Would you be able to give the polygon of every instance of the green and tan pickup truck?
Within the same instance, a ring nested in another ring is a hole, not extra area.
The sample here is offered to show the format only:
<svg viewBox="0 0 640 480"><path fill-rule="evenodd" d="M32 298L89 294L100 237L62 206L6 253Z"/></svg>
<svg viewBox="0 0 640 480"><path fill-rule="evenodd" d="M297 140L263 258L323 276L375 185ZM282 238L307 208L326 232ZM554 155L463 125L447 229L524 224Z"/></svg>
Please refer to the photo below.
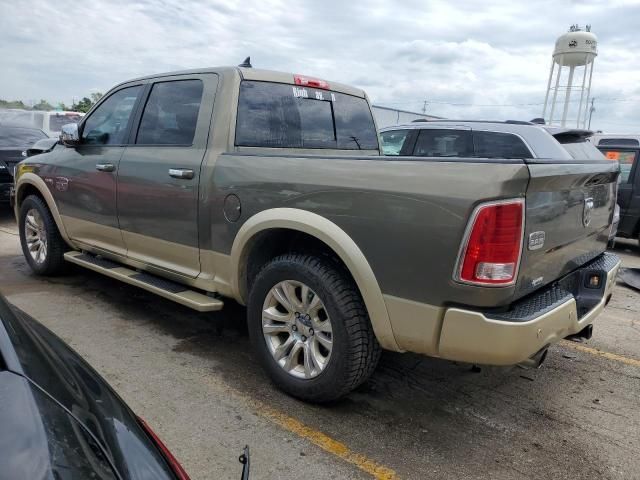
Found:
<svg viewBox="0 0 640 480"><path fill-rule="evenodd" d="M60 142L52 151L24 160L17 168L14 201L25 259L37 274L54 275L69 261L200 311L218 311L229 298L247 306L250 337L258 359L278 387L302 399L319 402L341 397L365 381L375 368L382 349L411 352L475 364L504 365L540 363L549 345L570 335L590 336L593 321L609 300L620 260L605 252L615 201L618 166L612 162L574 159L553 136L537 125L519 125L509 134L522 140L525 151L508 158L459 149L456 138L443 135L449 146L412 155L384 156L367 96L362 90L301 75L259 70L247 66L193 70L139 78L115 86L78 124L64 126Z"/></svg>

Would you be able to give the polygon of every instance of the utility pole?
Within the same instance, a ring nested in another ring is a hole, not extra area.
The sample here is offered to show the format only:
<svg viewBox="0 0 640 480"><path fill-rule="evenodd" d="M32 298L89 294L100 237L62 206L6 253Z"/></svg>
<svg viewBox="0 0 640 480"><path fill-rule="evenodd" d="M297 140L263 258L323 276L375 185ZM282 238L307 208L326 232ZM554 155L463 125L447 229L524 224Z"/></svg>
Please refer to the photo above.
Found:
<svg viewBox="0 0 640 480"><path fill-rule="evenodd" d="M591 127L591 122L593 113L595 110L594 104L595 98L594 96L591 100L591 105L589 110L589 114L588 129L592 128Z"/></svg>
<svg viewBox="0 0 640 480"><path fill-rule="evenodd" d="M426 114L427 104L427 100L425 100L423 104L422 111L423 114Z"/></svg>

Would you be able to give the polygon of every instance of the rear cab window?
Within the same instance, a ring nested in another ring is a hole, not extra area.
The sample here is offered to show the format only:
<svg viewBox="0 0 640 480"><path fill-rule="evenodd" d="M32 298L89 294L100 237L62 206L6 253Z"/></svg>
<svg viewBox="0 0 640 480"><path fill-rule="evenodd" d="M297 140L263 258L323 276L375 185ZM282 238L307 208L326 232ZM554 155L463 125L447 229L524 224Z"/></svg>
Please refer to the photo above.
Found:
<svg viewBox="0 0 640 480"><path fill-rule="evenodd" d="M377 134L371 111L367 99L333 91L278 83L248 80L243 80L240 87L237 117L235 145L250 147L322 149L361 150L375 150L379 149Z"/></svg>

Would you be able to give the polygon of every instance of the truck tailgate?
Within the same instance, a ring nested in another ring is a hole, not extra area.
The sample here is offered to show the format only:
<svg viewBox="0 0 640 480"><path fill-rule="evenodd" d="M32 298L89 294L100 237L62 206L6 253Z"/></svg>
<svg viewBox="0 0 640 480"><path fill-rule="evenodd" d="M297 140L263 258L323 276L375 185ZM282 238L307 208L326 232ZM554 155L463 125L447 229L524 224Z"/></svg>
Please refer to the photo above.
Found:
<svg viewBox="0 0 640 480"><path fill-rule="evenodd" d="M569 273L605 251L615 205L618 165L612 162L591 160L580 163L534 161L529 163L530 179L526 195L525 234L520 268L515 296L520 297Z"/></svg>

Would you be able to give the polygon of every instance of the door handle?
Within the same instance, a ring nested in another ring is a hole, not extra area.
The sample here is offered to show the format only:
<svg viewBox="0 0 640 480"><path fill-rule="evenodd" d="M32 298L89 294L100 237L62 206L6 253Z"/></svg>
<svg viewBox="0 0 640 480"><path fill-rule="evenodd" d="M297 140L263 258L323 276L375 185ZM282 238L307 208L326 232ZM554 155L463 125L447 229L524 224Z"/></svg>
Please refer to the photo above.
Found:
<svg viewBox="0 0 640 480"><path fill-rule="evenodd" d="M169 175L174 178L183 179L193 179L194 177L194 171L190 169L186 169L173 168L169 169Z"/></svg>
<svg viewBox="0 0 640 480"><path fill-rule="evenodd" d="M112 172L115 170L115 166L112 164L106 163L104 164L97 164L96 166L96 170L106 172Z"/></svg>

